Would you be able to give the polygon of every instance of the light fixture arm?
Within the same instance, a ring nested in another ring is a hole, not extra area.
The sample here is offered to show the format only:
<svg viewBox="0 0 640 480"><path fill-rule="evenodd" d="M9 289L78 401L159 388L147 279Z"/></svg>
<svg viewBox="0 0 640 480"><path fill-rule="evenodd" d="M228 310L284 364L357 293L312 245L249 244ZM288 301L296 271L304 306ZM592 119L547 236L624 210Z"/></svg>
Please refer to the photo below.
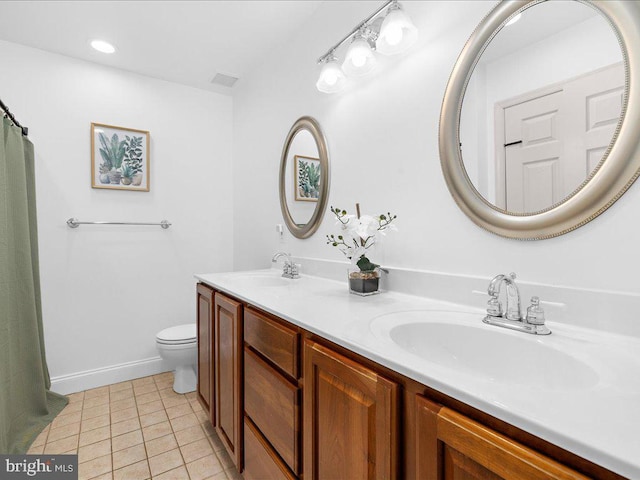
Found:
<svg viewBox="0 0 640 480"><path fill-rule="evenodd" d="M379 15L386 9L393 4L394 5L398 5L398 0L388 0L378 9L372 14L364 20L348 34L336 44L332 47L323 55L318 59L317 63L320 64L324 62L326 58L333 54L336 49L337 49L350 39L362 29L368 26L371 21Z"/></svg>

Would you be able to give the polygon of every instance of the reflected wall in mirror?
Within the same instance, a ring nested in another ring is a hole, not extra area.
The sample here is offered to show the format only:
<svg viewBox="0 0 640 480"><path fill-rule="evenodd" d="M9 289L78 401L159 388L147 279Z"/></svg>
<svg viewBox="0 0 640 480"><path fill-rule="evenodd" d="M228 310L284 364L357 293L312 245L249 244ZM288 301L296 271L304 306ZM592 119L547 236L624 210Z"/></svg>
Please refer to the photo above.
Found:
<svg viewBox="0 0 640 480"><path fill-rule="evenodd" d="M329 166L327 148L323 133L317 121L310 117L302 117L295 122L286 139L283 149L280 167L280 201L284 220L292 234L298 238L306 238L314 233L321 221L327 202L329 182Z"/></svg>
<svg viewBox="0 0 640 480"><path fill-rule="evenodd" d="M605 18L593 7L574 1L551 1L537 4L523 11L514 22L504 26L493 39L481 56L468 83L463 102L460 123L460 140L465 169L477 191L493 205L513 213L533 213L547 209L563 200L581 186L598 165L614 137L623 106L625 75L622 52L615 33Z"/></svg>
<svg viewBox="0 0 640 480"><path fill-rule="evenodd" d="M572 0L558 1L534 0L510 0L498 3L472 33L457 60L446 88L440 118L439 145L442 171L453 198L465 214L479 226L499 235L522 240L544 239L564 234L589 222L609 208L634 183L640 173L640 87L640 2Z"/></svg>

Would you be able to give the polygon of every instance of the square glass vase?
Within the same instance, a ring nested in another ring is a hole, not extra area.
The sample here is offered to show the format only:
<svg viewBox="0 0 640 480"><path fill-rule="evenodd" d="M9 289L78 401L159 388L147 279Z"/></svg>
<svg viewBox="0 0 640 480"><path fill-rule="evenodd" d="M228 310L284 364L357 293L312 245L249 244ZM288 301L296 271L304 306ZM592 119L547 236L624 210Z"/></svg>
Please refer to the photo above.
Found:
<svg viewBox="0 0 640 480"><path fill-rule="evenodd" d="M376 269L368 272L363 272L356 268L352 269L348 269L348 281L350 293L361 296L367 296L380 293L380 270Z"/></svg>

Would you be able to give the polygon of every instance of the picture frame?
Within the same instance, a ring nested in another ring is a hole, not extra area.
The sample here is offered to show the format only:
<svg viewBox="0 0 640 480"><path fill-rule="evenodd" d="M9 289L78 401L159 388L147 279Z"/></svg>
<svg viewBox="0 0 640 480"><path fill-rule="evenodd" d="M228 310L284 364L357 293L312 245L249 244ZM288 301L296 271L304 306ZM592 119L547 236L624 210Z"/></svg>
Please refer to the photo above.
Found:
<svg viewBox="0 0 640 480"><path fill-rule="evenodd" d="M310 157L299 155L294 155L294 197L295 201L318 202L321 189L321 163L319 158Z"/></svg>
<svg viewBox="0 0 640 480"><path fill-rule="evenodd" d="M150 156L149 152L150 136L148 131L97 123L91 123L91 188L104 189L138 191L148 192L150 188Z"/></svg>

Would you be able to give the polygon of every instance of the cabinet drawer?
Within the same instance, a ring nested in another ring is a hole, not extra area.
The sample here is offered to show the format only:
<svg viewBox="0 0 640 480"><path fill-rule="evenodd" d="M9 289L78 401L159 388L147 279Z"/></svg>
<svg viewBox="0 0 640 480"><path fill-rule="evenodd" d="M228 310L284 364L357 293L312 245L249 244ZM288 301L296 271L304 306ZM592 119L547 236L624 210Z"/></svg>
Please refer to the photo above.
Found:
<svg viewBox="0 0 640 480"><path fill-rule="evenodd" d="M244 431L245 447L245 467L243 476L245 480L292 480L296 478L287 468L282 461L272 451L268 443L247 417L245 417Z"/></svg>
<svg viewBox="0 0 640 480"><path fill-rule="evenodd" d="M247 308L245 311L245 322L244 341L271 361L285 372L294 378L298 378L299 374L298 362L299 350L299 334L294 330L286 327L257 311Z"/></svg>
<svg viewBox="0 0 640 480"><path fill-rule="evenodd" d="M294 473L299 473L300 453L300 435L299 388L293 385L250 350L245 348L245 413L253 422Z"/></svg>

